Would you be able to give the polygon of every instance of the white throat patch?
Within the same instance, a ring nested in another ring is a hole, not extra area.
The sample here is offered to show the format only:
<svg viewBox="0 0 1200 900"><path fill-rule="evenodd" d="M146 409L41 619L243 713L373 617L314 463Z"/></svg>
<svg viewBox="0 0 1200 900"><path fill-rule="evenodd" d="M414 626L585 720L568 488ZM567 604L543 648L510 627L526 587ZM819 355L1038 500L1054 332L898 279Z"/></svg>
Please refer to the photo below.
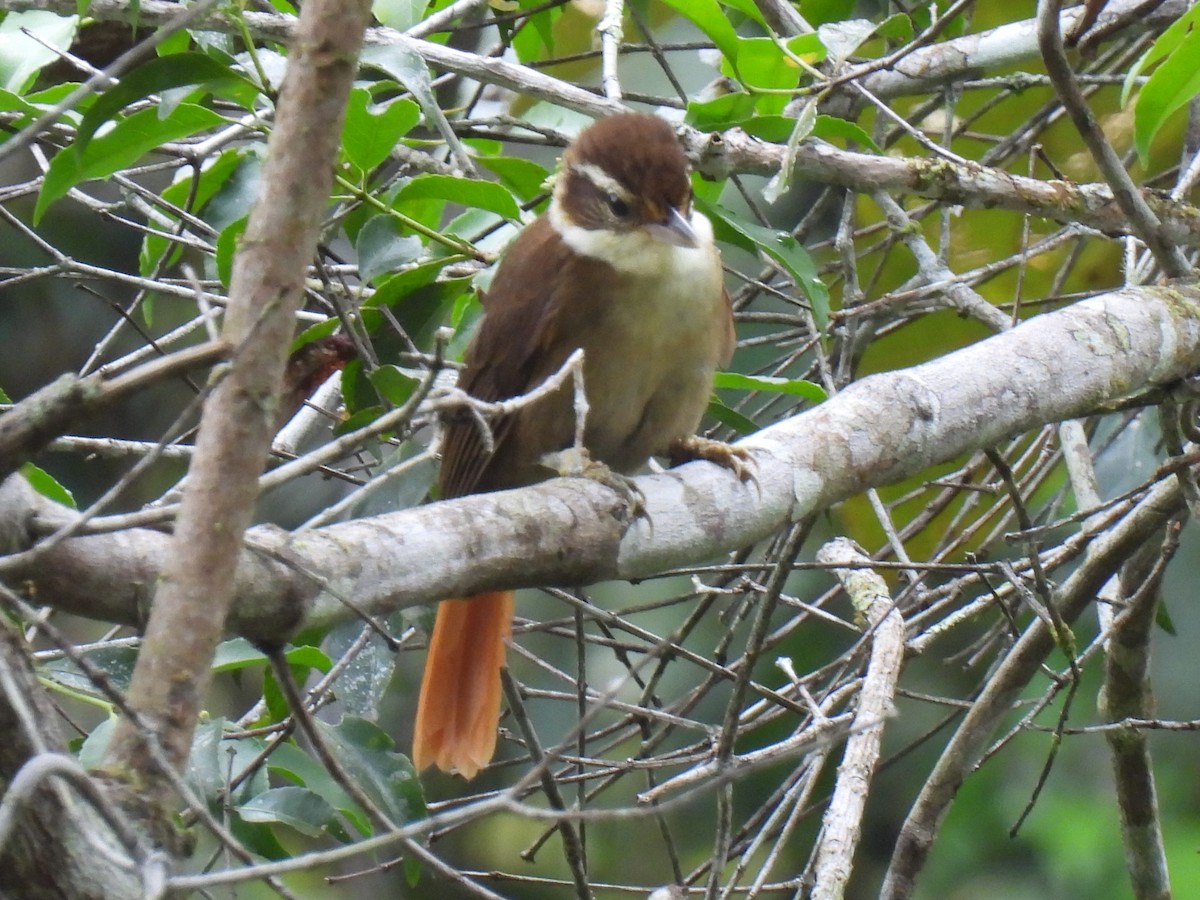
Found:
<svg viewBox="0 0 1200 900"><path fill-rule="evenodd" d="M578 254L603 261L618 271L629 274L661 277L673 271L701 270L707 272L712 252L713 234L711 223L703 214L693 210L688 220L698 240L698 247L692 248L675 246L656 239L638 228L628 231L615 231L607 229L587 229L569 222L556 198L551 203L548 213L549 222L568 246Z"/></svg>

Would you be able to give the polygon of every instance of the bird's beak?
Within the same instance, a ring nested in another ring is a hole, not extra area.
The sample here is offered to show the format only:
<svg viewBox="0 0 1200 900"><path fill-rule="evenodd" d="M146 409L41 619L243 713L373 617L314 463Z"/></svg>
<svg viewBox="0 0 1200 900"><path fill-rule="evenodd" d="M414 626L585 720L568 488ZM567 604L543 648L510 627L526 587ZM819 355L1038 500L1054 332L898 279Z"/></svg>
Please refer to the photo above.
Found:
<svg viewBox="0 0 1200 900"><path fill-rule="evenodd" d="M656 240L672 245L687 248L697 248L700 242L694 230L687 219L675 207L670 207L665 221L661 223L655 223L645 226L645 230Z"/></svg>

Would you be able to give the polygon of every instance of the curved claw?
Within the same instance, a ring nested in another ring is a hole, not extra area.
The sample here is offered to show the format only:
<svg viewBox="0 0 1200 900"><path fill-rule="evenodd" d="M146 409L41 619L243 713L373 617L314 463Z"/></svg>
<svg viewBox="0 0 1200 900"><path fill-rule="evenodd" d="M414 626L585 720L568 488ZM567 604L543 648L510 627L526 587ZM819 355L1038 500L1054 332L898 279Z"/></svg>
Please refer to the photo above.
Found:
<svg viewBox="0 0 1200 900"><path fill-rule="evenodd" d="M540 463L562 477L581 477L596 481L608 487L623 497L632 517L639 518L646 516L645 495L632 478L616 472L603 462L593 459L584 447L572 447L563 450L546 454L541 458Z"/></svg>
<svg viewBox="0 0 1200 900"><path fill-rule="evenodd" d="M757 480L752 469L755 464L752 456L745 450L727 443L702 437L698 435L692 435L684 438L676 439L668 448L667 454L672 466L695 460L706 460L733 471L742 482L753 481L757 484Z"/></svg>

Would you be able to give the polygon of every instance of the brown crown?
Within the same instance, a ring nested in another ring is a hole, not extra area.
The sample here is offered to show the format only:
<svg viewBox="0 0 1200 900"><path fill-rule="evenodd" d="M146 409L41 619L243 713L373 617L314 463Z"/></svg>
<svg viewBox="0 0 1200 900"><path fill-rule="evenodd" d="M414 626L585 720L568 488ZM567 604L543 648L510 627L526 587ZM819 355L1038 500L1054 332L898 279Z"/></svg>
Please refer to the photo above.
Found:
<svg viewBox="0 0 1200 900"><path fill-rule="evenodd" d="M566 179L563 204L572 221L587 228L622 228L664 221L671 208L688 213L692 194L688 163L671 125L655 116L631 113L617 115L596 122L579 135L565 153L562 177ZM595 166L625 189L619 199L628 203L632 212L623 219L612 215L606 192L580 169L581 165Z"/></svg>

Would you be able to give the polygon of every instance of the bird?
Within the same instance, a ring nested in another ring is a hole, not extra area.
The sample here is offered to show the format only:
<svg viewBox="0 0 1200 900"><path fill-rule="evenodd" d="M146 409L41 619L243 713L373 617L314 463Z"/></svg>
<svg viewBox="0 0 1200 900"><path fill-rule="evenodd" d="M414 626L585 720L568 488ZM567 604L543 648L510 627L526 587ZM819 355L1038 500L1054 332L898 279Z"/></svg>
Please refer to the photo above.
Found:
<svg viewBox="0 0 1200 900"><path fill-rule="evenodd" d="M483 316L465 354L458 387L481 401L496 402L527 394L560 369L576 350L583 349L583 384L588 407L581 437L587 458L619 476L634 474L656 455L673 462L707 458L745 475L742 450L695 435L711 395L714 372L729 362L736 343L732 310L710 221L694 208L689 164L672 125L649 113L621 113L599 120L581 131L563 154L548 209L521 231L503 255L482 300ZM502 674L514 610L512 591L491 591L439 603L418 701L411 760L419 772L432 765L470 779L493 758L501 710ZM445 422L439 483L440 499L525 486L552 476L546 458L573 447L577 433L572 388L569 384L490 423L488 436L476 417L464 415Z"/></svg>

